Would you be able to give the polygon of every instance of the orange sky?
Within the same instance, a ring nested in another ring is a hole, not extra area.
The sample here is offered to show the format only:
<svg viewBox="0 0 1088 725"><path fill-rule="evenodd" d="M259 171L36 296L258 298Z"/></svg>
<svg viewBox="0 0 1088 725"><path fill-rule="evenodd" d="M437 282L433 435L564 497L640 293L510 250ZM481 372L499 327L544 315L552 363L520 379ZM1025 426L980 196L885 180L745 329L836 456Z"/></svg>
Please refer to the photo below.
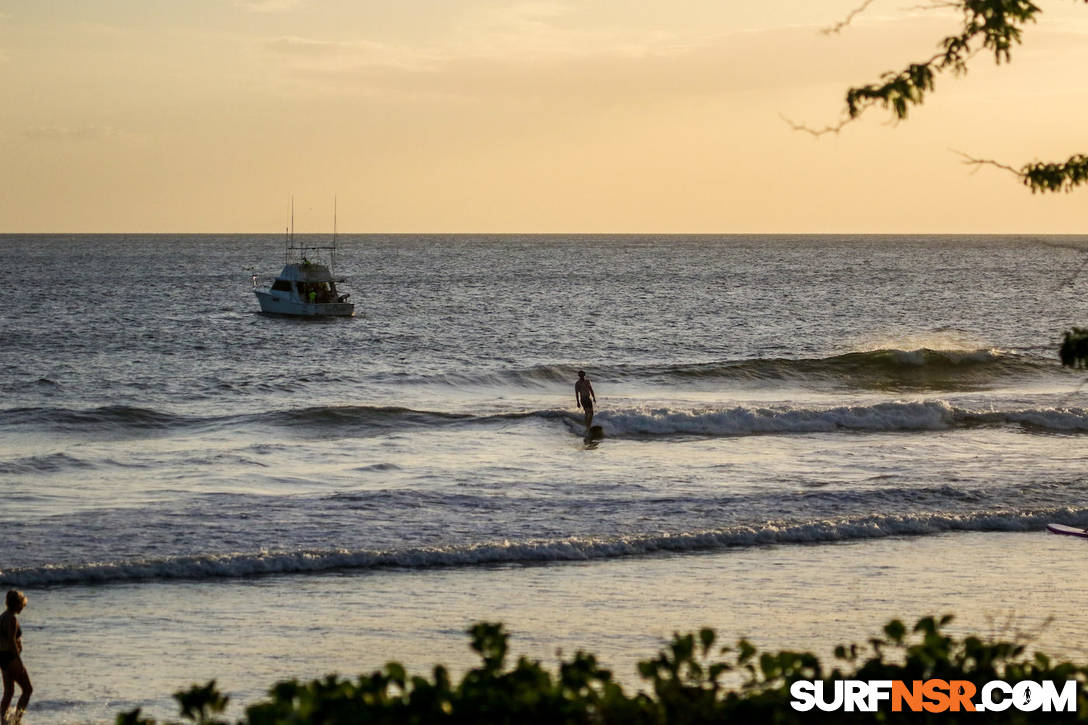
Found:
<svg viewBox="0 0 1088 725"><path fill-rule="evenodd" d="M836 136L817 138L791 130L782 116L820 127L840 118L845 89L932 54L940 37L956 29L955 15L878 0L838 35L820 33L860 4L854 0L642 0L527 1L403 0L397 3L360 3L355 0L3 0L0 4L0 79L6 111L0 115L0 232L279 232L284 225L288 197L295 195L297 231L329 232L333 194L339 199L339 229L346 232L585 232L822 233L903 232L1080 233L1085 228L1088 192L1034 196L1006 172L965 168L955 150L1008 163L1061 159L1084 150L1088 113L1088 6L1043 1L1044 15L1005 67L980 54L966 78L939 78L937 93L905 123L890 125L887 113L874 111Z"/></svg>

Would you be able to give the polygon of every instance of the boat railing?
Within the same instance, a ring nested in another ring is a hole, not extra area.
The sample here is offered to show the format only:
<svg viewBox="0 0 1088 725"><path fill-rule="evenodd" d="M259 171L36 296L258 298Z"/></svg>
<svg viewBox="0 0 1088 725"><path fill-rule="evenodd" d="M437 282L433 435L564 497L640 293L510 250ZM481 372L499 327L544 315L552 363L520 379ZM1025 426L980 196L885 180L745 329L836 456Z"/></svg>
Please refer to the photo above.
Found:
<svg viewBox="0 0 1088 725"><path fill-rule="evenodd" d="M295 243L289 243L285 248L284 264L303 264L308 263L323 264L329 268L330 272L334 269L337 249L336 244L309 244L303 245Z"/></svg>

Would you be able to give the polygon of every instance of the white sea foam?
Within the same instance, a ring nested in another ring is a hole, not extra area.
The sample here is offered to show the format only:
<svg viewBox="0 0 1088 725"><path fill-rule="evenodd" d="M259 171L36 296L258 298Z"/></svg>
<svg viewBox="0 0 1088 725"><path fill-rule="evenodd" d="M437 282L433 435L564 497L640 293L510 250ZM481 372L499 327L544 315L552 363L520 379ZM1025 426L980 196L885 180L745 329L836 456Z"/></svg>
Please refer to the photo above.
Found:
<svg viewBox="0 0 1088 725"><path fill-rule="evenodd" d="M865 432L932 431L979 425L993 426L1020 425L1054 431L1088 431L1088 410L1077 408L1041 408L998 411L960 408L942 400L925 401L899 401L864 405L821 408L799 407L747 407L680 409L660 407L636 407L601 411L597 417L611 437L634 436L699 435L714 436L831 432L840 430Z"/></svg>
<svg viewBox="0 0 1088 725"><path fill-rule="evenodd" d="M825 409L799 408L767 408L737 407L721 410L673 410L665 408L646 408L602 414L602 420L608 420L619 434L689 434L734 435L761 433L800 433L833 431L842 429L866 431L919 430L938 430L951 427L955 421L955 410L942 400L932 402L884 403L868 406L843 406Z"/></svg>

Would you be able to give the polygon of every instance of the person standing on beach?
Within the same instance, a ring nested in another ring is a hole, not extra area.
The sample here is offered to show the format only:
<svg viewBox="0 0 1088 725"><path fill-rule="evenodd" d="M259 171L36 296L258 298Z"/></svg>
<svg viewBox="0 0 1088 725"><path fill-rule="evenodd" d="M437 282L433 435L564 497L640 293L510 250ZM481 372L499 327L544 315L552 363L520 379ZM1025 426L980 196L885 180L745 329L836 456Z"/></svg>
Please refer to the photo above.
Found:
<svg viewBox="0 0 1088 725"><path fill-rule="evenodd" d="M19 721L28 704L33 689L26 669L21 660L22 643L21 638L21 630L16 615L24 609L28 601L26 596L20 591L13 589L6 593L6 610L0 616L0 671L3 683L3 695L0 701L0 725L5 725ZM9 719L7 714L14 692L14 684L19 684L21 695L16 706L16 712L14 718Z"/></svg>
<svg viewBox="0 0 1088 725"><path fill-rule="evenodd" d="M584 410L585 418L585 423L587 434L588 434L592 421L594 413L594 405L596 401L593 388L584 371L578 371L579 378L575 385L575 394L577 407Z"/></svg>

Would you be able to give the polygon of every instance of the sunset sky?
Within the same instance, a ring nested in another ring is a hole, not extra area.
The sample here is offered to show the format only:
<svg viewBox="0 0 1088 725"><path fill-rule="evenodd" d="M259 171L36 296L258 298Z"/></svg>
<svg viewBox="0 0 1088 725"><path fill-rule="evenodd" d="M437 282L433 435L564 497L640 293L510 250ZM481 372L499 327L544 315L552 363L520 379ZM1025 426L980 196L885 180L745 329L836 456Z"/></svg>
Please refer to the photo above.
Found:
<svg viewBox="0 0 1088 725"><path fill-rule="evenodd" d="M280 232L293 193L298 231L329 232L333 195L338 198L340 231L348 232L830 233L901 232L1081 233L1088 229L1088 191L1034 197L1007 172L963 166L958 151L1015 165L1088 151L1088 5L1041 0L1044 13L1005 66L980 53L964 78L940 77L936 94L905 123L890 124L888 113L876 109L838 134L817 138L792 130L782 117L820 127L840 119L845 89L932 55L940 38L956 30L958 16L904 0L877 0L839 34L822 33L859 5L858 0L604 0L516 2L505 0L95 0L0 0L0 232Z"/></svg>

